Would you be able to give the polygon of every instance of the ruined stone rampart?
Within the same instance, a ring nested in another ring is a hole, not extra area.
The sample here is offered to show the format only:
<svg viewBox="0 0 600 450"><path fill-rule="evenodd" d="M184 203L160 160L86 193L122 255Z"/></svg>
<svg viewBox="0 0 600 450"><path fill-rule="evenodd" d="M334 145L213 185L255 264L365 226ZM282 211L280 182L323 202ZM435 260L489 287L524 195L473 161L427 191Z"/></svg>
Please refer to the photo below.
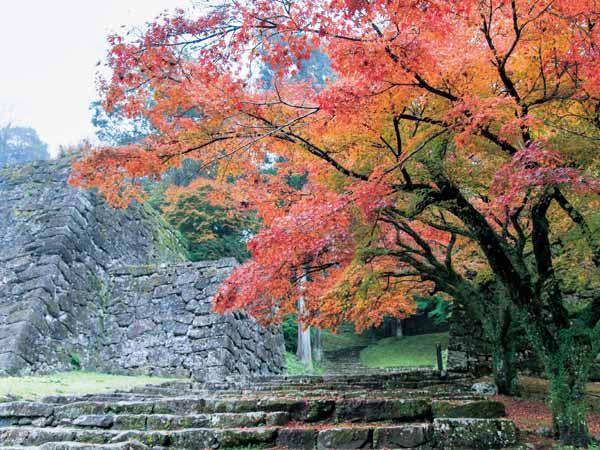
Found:
<svg viewBox="0 0 600 450"><path fill-rule="evenodd" d="M240 315L221 318L209 312L210 299L219 283L234 264L231 260L195 264L185 263L184 249L172 229L151 209L138 205L122 210L111 209L93 193L72 188L68 184L69 162L62 160L7 168L0 171L0 374L40 373L70 369L74 366L97 370L174 374L196 373L200 377L210 367L212 373L278 372L282 365L280 339ZM199 332L210 333L197 324L203 321L213 320L213 352L198 344ZM236 357L254 352L261 362L257 368L248 361L252 358L244 356L238 368L231 368L224 359L221 365L217 359L226 356L228 351ZM250 331L252 343L243 342L237 347L237 337L245 327ZM220 328L232 328L225 333L215 333Z"/></svg>
<svg viewBox="0 0 600 450"><path fill-rule="evenodd" d="M240 313L220 315L211 312L211 300L219 285L228 275L236 262L229 258L216 261L177 264L163 267L131 266L112 270L103 313L102 327L98 332L107 338L100 340L93 365L111 372L140 373L166 375L192 375L197 379L218 380L231 376L245 376L278 373L282 370L282 355L283 341L281 335L262 328L252 319Z"/></svg>

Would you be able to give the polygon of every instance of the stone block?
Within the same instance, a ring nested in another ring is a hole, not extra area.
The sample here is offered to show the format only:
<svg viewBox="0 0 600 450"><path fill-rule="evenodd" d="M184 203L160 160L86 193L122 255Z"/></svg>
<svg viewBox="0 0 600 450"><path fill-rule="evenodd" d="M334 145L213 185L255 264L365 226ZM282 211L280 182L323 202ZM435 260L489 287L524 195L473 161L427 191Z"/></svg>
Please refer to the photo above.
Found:
<svg viewBox="0 0 600 450"><path fill-rule="evenodd" d="M426 445L430 444L433 438L433 428L432 424L426 423L424 424L411 424L392 426L379 427L374 429L373 436L373 447L378 449L413 448L421 448Z"/></svg>
<svg viewBox="0 0 600 450"><path fill-rule="evenodd" d="M488 400L479 400L475 401L432 401L432 412L434 418L497 418L504 417L506 414L504 405L501 402Z"/></svg>
<svg viewBox="0 0 600 450"><path fill-rule="evenodd" d="M509 447L515 445L518 441L518 431L515 425L512 421L504 419L464 419L452 418L450 419L434 419L434 442L441 448L447 448L452 449L457 448L480 449L499 449Z"/></svg>
<svg viewBox="0 0 600 450"><path fill-rule="evenodd" d="M102 428L110 428L113 424L114 420L112 415L83 415L72 421L73 425L81 427Z"/></svg>
<svg viewBox="0 0 600 450"><path fill-rule="evenodd" d="M317 447L319 450L324 449L357 449L364 448L368 445L370 438L370 430L367 428L361 428L341 427L324 430L319 432L317 440Z"/></svg>
<svg viewBox="0 0 600 450"><path fill-rule="evenodd" d="M431 416L431 405L429 401L421 399L393 400L392 399L382 400L354 399L338 401L336 405L335 416L338 420L359 421L366 421L366 422L391 420L402 421L416 420L425 419Z"/></svg>
<svg viewBox="0 0 600 450"><path fill-rule="evenodd" d="M275 446L290 449L296 449L300 450L305 449L315 449L317 438L317 431L313 429L299 428L283 428L279 430Z"/></svg>
<svg viewBox="0 0 600 450"><path fill-rule="evenodd" d="M54 407L50 404L31 402L10 402L0 403L0 418L13 417L26 417L30 418L45 417L52 415L54 411Z"/></svg>

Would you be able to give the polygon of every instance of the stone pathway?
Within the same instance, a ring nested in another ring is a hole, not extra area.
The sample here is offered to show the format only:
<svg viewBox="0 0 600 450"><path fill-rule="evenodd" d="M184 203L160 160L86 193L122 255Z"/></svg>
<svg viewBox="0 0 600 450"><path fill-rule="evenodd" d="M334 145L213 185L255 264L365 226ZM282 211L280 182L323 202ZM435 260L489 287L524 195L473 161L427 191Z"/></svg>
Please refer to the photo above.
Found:
<svg viewBox="0 0 600 450"><path fill-rule="evenodd" d="M249 448L272 447L296 449L413 448L504 448L516 443L517 433L514 423L504 418L504 405L479 397L469 392L470 380L454 375L442 376L431 369L380 373L309 376L271 376L244 383L233 381L208 385L180 382L107 394L76 396L50 396L35 402L0 402L0 450L36 448L48 450L85 449L170 449L193 450L207 448Z"/></svg>
<svg viewBox="0 0 600 450"><path fill-rule="evenodd" d="M370 370L360 362L360 352L367 346L356 346L354 347L349 347L333 351L325 351L324 356L323 367L328 374L350 374L359 372L363 373Z"/></svg>

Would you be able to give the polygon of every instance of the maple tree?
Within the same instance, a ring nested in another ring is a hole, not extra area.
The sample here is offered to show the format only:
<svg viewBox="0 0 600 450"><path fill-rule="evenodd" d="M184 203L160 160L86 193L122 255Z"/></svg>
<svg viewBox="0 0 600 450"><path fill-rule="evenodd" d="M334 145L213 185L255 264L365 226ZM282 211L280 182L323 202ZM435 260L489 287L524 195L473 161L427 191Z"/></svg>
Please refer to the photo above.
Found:
<svg viewBox="0 0 600 450"><path fill-rule="evenodd" d="M583 389L599 344L600 294L597 289L575 307L565 297L566 271L556 270L557 259L575 261L597 281L600 245L591 215L598 205L600 121L599 6L596 0L253 0L228 0L199 13L180 11L163 15L138 35L112 36L108 61L112 76L101 85L106 107L132 118L144 116L155 131L139 144L95 150L74 164L73 184L99 188L114 205L126 205L131 198L142 199L141 180L154 177L192 157L219 174L211 183L211 201L257 212L263 226L249 244L252 258L236 270L215 298L217 311L243 308L263 321L279 320L295 310L299 296L304 299L304 321L322 327L335 327L347 319L360 328L379 323L385 315L400 317L414 312L414 294L442 293L476 317L495 343L495 373L508 390L515 379L510 334L519 320L552 382L551 405L556 431L566 443L585 444L588 439ZM295 76L316 49L328 58L333 74L324 87ZM555 243L575 229L585 245L577 246L577 259L568 259L573 249L567 245L558 253ZM307 181L299 191L287 183L290 174L306 173ZM268 65L271 81L266 85L256 74ZM265 160L277 154L273 172L265 172Z"/></svg>

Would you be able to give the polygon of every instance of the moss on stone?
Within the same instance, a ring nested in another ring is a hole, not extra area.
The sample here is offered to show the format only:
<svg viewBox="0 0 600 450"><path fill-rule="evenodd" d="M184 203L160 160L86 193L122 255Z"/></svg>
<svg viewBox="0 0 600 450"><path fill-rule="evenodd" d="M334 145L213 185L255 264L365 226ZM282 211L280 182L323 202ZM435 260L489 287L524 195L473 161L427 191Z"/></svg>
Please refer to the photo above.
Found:
<svg viewBox="0 0 600 450"><path fill-rule="evenodd" d="M324 430L319 433L317 441L317 447L320 449L333 449L356 448L364 448L370 442L370 430L367 428L336 428L332 429Z"/></svg>
<svg viewBox="0 0 600 450"><path fill-rule="evenodd" d="M486 400L480 400L478 401L458 401L453 402L449 401L434 401L432 405L433 418L500 418L506 415L504 405L498 401Z"/></svg>
<svg viewBox="0 0 600 450"><path fill-rule="evenodd" d="M431 405L428 400L420 399L410 399L408 400L395 400L386 402L386 406L384 409L384 413L383 420L409 420L426 418L431 416Z"/></svg>
<svg viewBox="0 0 600 450"><path fill-rule="evenodd" d="M316 422L331 417L334 411L335 407L335 402L332 400L313 400L308 403L307 408L305 419L306 422Z"/></svg>
<svg viewBox="0 0 600 450"><path fill-rule="evenodd" d="M276 438L277 433L275 429L258 428L252 429L224 430L220 433L219 438L220 448L228 448L244 446L245 449L248 446L274 443Z"/></svg>
<svg viewBox="0 0 600 450"><path fill-rule="evenodd" d="M463 448L476 449L499 449L509 447L518 442L518 430L512 421L504 419L466 419L444 418L444 419L434 419L434 440L438 448L449 449Z"/></svg>

